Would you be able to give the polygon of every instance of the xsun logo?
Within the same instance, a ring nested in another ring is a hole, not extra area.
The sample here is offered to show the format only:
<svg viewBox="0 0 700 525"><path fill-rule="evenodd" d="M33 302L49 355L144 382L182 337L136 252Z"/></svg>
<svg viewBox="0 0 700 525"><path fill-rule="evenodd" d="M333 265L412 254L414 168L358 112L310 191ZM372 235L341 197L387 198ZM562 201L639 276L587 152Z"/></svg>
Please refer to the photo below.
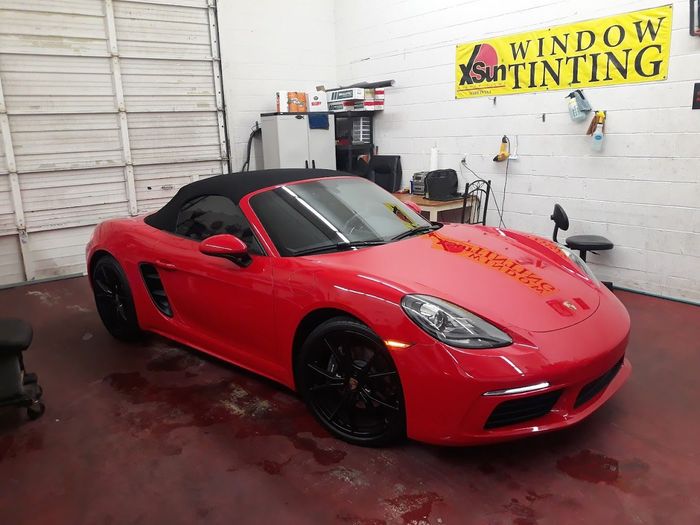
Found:
<svg viewBox="0 0 700 525"><path fill-rule="evenodd" d="M459 65L462 75L459 85L466 85L479 84L483 82L503 81L506 77L507 70L506 66L500 63L497 51L489 44L476 44L467 63Z"/></svg>

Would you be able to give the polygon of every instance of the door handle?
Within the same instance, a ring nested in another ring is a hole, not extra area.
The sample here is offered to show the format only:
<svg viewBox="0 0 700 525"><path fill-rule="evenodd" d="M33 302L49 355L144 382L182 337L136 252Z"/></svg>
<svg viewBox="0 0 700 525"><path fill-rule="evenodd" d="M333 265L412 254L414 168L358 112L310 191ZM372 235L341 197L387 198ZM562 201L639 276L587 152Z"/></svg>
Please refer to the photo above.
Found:
<svg viewBox="0 0 700 525"><path fill-rule="evenodd" d="M177 267L173 264L169 262L161 260L156 260L154 263L155 266L161 269L168 271L173 271L177 269Z"/></svg>

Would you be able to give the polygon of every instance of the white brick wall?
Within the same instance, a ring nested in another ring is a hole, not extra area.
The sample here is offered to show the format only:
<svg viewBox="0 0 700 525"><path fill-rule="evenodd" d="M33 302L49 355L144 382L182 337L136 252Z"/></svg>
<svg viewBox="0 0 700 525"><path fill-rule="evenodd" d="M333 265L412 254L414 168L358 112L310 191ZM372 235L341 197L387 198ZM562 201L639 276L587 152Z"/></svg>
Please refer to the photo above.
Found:
<svg viewBox="0 0 700 525"><path fill-rule="evenodd" d="M336 87L336 70L334 6L330 0L298 0L294 2L282 2L275 0L218 0L218 12L224 91L234 171L238 171L244 162L246 143L255 121L260 119L260 113L275 111L275 92L281 90L313 91L317 85ZM261 161L261 144L257 141L250 169L255 169L256 157Z"/></svg>
<svg viewBox="0 0 700 525"><path fill-rule="evenodd" d="M496 2L489 0L357 0L335 2L337 80L342 84L364 80L396 79L396 87L387 90L386 111L378 117L376 141L383 153L402 154L405 184L413 172L428 168L430 147L439 146L441 167L459 168L459 162L467 153L469 166L485 178L492 179L500 206L506 163L492 163L502 135L518 136L520 161L510 161L504 219L508 227L551 236L552 224L548 217L556 201L565 207L572 223L568 235L586 233L607 235L616 245L615 250L588 257L599 277L612 280L617 284L676 297L700 300L700 111L690 111L693 82L700 82L700 39L688 36L688 1L675 1L669 80L660 83L616 86L584 90L595 108L608 110L606 145L601 155L592 153L585 132L589 122L574 123L569 119L563 91L498 97L495 106L489 98L454 100L454 45L463 42L663 5L662 0L589 1L531 0ZM497 223L496 211L491 205L490 222Z"/></svg>

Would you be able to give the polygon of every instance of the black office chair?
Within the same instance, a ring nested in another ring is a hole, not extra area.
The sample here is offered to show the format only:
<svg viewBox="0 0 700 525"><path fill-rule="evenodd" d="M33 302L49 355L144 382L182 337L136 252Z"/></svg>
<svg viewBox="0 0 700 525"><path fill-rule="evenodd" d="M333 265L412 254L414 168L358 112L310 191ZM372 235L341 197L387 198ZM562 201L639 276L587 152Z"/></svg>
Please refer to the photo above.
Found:
<svg viewBox="0 0 700 525"><path fill-rule="evenodd" d="M400 189L402 180L402 169L399 155L375 155L370 160L368 168L367 178L391 193L396 192Z"/></svg>
<svg viewBox="0 0 700 525"><path fill-rule="evenodd" d="M596 235L575 235L567 238L565 243L567 247L579 251L581 259L586 260L586 255L588 251L594 252L609 250L613 249L614 245L611 241L604 237ZM569 227L569 222L567 214L559 204L555 204L553 212L550 218L554 221L555 225L553 235L553 241L558 242L557 238L559 229L566 231Z"/></svg>
<svg viewBox="0 0 700 525"><path fill-rule="evenodd" d="M466 184L463 199L463 205L462 210L461 223L476 224L486 225L486 221L488 206L491 190L491 180L477 180ZM466 210L469 202L470 206L470 211L468 219L466 216Z"/></svg>
<svg viewBox="0 0 700 525"><path fill-rule="evenodd" d="M36 374L27 373L24 366L22 352L28 348L31 343L33 336L32 328L28 323L15 319L0 319L0 407L14 406L26 408L28 417L33 420L41 416L45 409L44 404L40 401L43 392L37 381Z"/></svg>

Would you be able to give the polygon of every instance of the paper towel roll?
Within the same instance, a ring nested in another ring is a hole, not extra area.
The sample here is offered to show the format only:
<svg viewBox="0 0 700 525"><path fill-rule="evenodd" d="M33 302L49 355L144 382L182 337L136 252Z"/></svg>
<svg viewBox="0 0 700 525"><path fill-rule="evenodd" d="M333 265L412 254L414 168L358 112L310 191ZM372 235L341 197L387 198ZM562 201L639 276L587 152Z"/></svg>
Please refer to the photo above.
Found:
<svg viewBox="0 0 700 525"><path fill-rule="evenodd" d="M430 151L430 166L428 170L433 171L438 169L438 148L436 147L432 147Z"/></svg>

